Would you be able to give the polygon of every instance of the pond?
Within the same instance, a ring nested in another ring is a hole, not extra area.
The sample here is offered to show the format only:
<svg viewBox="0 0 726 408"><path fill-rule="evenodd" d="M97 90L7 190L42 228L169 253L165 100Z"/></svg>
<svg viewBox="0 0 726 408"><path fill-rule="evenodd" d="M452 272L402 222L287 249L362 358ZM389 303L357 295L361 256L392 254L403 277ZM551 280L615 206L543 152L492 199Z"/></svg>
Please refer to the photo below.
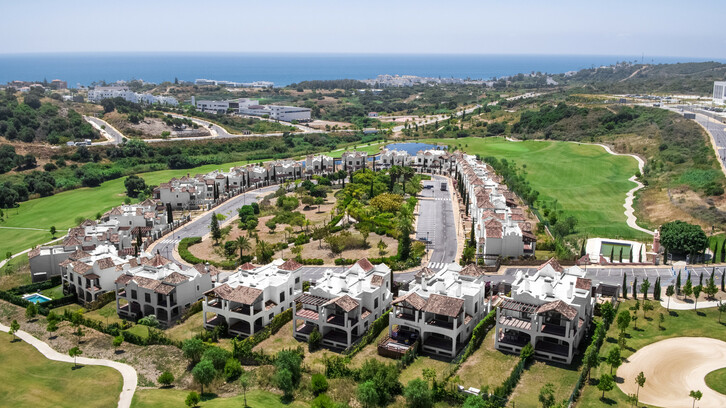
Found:
<svg viewBox="0 0 726 408"><path fill-rule="evenodd" d="M442 146L424 143L412 142L407 143L395 143L386 145L387 150L394 150L405 151L410 155L415 156L418 151L425 150L435 149L436 150L444 150L447 146Z"/></svg>

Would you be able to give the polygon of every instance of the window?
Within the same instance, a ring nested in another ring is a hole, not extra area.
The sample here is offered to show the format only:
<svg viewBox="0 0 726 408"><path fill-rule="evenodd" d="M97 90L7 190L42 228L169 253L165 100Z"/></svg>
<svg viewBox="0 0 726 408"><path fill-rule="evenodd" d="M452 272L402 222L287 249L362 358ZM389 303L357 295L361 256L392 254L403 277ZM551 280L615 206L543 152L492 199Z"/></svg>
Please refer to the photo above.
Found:
<svg viewBox="0 0 726 408"><path fill-rule="evenodd" d="M375 300L374 298L374 308L378 308L379 300L377 297Z"/></svg>
<svg viewBox="0 0 726 408"><path fill-rule="evenodd" d="M137 292L136 290L132 290L131 293L131 298L133 299L137 299Z"/></svg>
<svg viewBox="0 0 726 408"><path fill-rule="evenodd" d="M278 301L283 302L285 299L285 292L283 291L281 292L280 293L280 300Z"/></svg>
<svg viewBox="0 0 726 408"><path fill-rule="evenodd" d="M274 315L274 313L270 313L269 318L271 321L273 319Z"/></svg>
<svg viewBox="0 0 726 408"><path fill-rule="evenodd" d="M145 293L145 302L150 303L151 300L150 295L149 293Z"/></svg>
<svg viewBox="0 0 726 408"><path fill-rule="evenodd" d="M293 293L293 288L291 288L293 287L289 288L289 294L292 295Z"/></svg>
<svg viewBox="0 0 726 408"><path fill-rule="evenodd" d="M300 282L300 277L296 277L295 280L295 284L301 283Z"/></svg>

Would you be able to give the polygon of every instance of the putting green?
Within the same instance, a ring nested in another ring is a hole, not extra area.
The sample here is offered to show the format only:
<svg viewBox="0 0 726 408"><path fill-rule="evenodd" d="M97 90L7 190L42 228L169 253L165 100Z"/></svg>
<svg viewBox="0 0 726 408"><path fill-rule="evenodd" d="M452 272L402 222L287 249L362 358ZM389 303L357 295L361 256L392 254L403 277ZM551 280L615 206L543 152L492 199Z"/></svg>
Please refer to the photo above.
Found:
<svg viewBox="0 0 726 408"><path fill-rule="evenodd" d="M610 155L600 146L548 141L531 141L511 142L501 138L461 138L459 139L430 139L422 142L440 143L456 146L470 154L475 154L513 161L526 172L526 176L533 188L539 191L539 200L547 203L548 207L553 208L556 200L556 207L577 218L578 222L576 234L580 236L634 239L646 239L646 235L627 226L623 206L626 193L636 185L628 180L638 169L636 160L631 157Z"/></svg>

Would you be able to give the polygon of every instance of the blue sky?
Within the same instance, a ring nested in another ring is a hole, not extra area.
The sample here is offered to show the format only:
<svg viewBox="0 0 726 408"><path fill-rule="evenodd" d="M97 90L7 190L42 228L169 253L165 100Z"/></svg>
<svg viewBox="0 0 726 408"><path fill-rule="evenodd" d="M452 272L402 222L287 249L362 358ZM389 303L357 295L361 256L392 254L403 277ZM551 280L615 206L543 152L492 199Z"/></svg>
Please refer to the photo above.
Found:
<svg viewBox="0 0 726 408"><path fill-rule="evenodd" d="M77 52L119 52L156 51L370 53L536 54L646 55L723 58L726 53L726 38L723 34L726 18L726 1L706 0L688 2L664 0L594 1L586 0L516 1L346 1L284 0L270 1L216 0L212 2L180 0L111 1L105 0L0 0L0 13L3 17L0 26L0 53Z"/></svg>

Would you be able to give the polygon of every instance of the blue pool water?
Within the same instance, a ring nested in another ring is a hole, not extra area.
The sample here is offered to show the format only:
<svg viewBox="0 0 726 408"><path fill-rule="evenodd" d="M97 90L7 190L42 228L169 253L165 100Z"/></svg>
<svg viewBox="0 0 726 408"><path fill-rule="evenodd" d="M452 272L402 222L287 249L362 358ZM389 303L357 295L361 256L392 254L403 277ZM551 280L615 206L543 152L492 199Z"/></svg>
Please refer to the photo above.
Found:
<svg viewBox="0 0 726 408"><path fill-rule="evenodd" d="M51 300L51 299L38 293L34 293L36 294L28 295L24 296L24 299L28 301L36 304L46 302Z"/></svg>
<svg viewBox="0 0 726 408"><path fill-rule="evenodd" d="M439 149L444 149L444 146L439 146L431 144L411 142L412 143L397 143L389 144L385 147L389 150L395 150L404 151L411 155L416 155L417 152L422 150Z"/></svg>

